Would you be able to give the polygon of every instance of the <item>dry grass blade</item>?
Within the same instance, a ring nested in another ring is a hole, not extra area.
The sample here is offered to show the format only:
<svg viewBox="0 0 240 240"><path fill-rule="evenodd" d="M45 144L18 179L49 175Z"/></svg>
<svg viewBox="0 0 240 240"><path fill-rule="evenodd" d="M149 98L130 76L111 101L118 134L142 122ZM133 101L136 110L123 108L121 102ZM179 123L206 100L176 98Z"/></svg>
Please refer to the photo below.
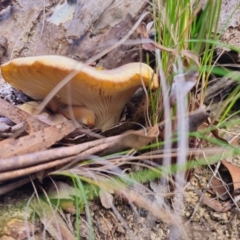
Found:
<svg viewBox="0 0 240 240"><path fill-rule="evenodd" d="M200 66L200 63L198 57L193 51L187 50L181 50L180 52L176 49L172 49L164 46L160 44L155 42L152 40L148 38L144 38L146 39L142 39L142 42L144 49L150 50L154 50L154 48L158 49L165 52L170 53L174 55L180 54L180 56L184 56L188 59L193 60L197 66Z"/></svg>
<svg viewBox="0 0 240 240"><path fill-rule="evenodd" d="M46 150L48 148L58 141L62 139L62 138L75 130L75 128L72 122L68 121L57 126L51 126L37 132L6 143L4 144L0 144L0 153L1 158L7 158L33 152ZM0 160L5 166L9 164L3 159L1 160Z"/></svg>
<svg viewBox="0 0 240 240"><path fill-rule="evenodd" d="M172 221L178 217L174 216L169 212L161 208L156 200L151 200L146 196L143 195L135 189L129 189L123 185L115 182L108 179L103 180L105 179L101 175L100 181L95 182L98 186L104 189L110 189L114 191L114 193L124 198L128 201L137 205L138 207L143 208L150 212L162 221L166 223L171 224L175 221ZM94 178L99 178L99 176L95 175Z"/></svg>

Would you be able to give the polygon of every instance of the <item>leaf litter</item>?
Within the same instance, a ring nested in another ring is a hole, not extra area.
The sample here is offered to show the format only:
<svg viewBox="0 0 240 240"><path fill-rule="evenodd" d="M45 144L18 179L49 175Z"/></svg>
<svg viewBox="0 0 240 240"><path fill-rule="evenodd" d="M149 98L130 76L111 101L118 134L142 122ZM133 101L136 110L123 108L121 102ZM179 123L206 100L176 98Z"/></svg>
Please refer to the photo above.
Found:
<svg viewBox="0 0 240 240"><path fill-rule="evenodd" d="M164 140L164 136L162 133L162 126L164 129L164 124L155 125L144 130L134 131L119 134L119 135L91 141L73 146L64 147L59 141L78 129L73 122L69 121L59 126L50 126L34 116L29 115L15 107L1 100L0 115L7 117L18 125L15 131L14 127L4 123L2 126L1 137L6 138L10 136L13 139L7 140L2 140L0 146L1 152L5 154L1 160L0 174L1 184L0 188L11 183L7 180L15 180L19 182L18 177L36 173L40 171L50 170L42 174L45 176L52 172L52 169L59 168L66 164L72 164L68 166L73 167L76 164L88 160L90 156L97 154L107 148L110 148L117 144L121 150L132 148L132 151L147 145L158 138ZM174 217L163 211L158 207L159 202L151 201L140 193L133 186L132 189L125 187L115 190L117 194L127 199L130 203L135 203L139 206L146 209L163 221L171 223ZM231 177L229 182L223 184L232 185L234 191L230 192L230 197L236 197L239 187L238 182L239 168L232 164L227 163L226 160L221 160L226 169L222 171L220 175L225 175L227 170ZM232 206L231 204L223 210L218 206L220 202L207 196L203 195L195 189L195 194L204 196L200 200L216 211L221 212L229 210ZM203 110L199 116L189 117L191 129L197 130L200 125L204 122L209 115ZM110 196L113 196L111 190L100 190L101 202L107 208L113 207L114 199ZM36 210L46 228L54 238L58 236L54 224L46 225L46 219L51 220L53 219L51 215L41 216L42 211ZM54 211L57 215L53 217L59 224L56 228L60 227L60 232L68 234L67 239L71 239L72 235L66 228L66 224L61 221L56 211ZM152 47L151 50L156 48L176 54L174 50L168 49L147 39ZM197 63L196 56L190 52L181 52ZM49 206L42 204L44 210L51 213ZM38 175L31 175L34 180ZM185 91L188 92L195 84ZM94 135L94 130L89 131ZM24 145L29 147L22 149ZM65 188L71 189L70 185ZM87 129L80 129L81 132ZM49 149L52 145L54 148ZM35 138L35 141L30 140Z"/></svg>

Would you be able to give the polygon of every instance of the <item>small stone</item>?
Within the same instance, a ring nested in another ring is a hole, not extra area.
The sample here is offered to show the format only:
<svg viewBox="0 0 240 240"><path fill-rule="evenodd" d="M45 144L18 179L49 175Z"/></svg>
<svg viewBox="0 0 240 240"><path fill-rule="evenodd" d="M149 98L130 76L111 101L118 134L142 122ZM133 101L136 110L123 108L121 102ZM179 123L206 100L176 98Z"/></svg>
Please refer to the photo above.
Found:
<svg viewBox="0 0 240 240"><path fill-rule="evenodd" d="M148 213L148 211L146 209L142 208L140 208L139 213L141 217L146 218Z"/></svg>
<svg viewBox="0 0 240 240"><path fill-rule="evenodd" d="M12 237L15 239L17 239L21 240L27 238L27 237L32 235L35 227L34 226L32 223L23 221L15 218L14 218L7 222L3 230L5 235Z"/></svg>
<svg viewBox="0 0 240 240"><path fill-rule="evenodd" d="M220 222L220 224L228 223L229 221L229 217L227 212L223 213L212 212L211 214L211 218L216 221Z"/></svg>

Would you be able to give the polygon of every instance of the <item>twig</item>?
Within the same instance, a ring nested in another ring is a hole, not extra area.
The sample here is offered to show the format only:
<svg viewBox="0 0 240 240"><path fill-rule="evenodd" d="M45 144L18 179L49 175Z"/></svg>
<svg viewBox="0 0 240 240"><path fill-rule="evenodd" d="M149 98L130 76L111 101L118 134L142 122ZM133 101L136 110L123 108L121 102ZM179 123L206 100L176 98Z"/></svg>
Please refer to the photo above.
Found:
<svg viewBox="0 0 240 240"><path fill-rule="evenodd" d="M28 177L21 179L19 181L19 179L11 183L6 184L4 185L0 185L0 195L6 194L6 193L11 191L17 188L22 186L31 181L31 179ZM34 177L33 175L32 180L37 179L36 178L35 175Z"/></svg>
<svg viewBox="0 0 240 240"><path fill-rule="evenodd" d="M51 161L57 159L63 159L67 157L74 156L90 148L106 143L110 143L119 138L121 136L115 136L113 137L108 137L110 138L96 140L89 142L73 146L64 147L42 151L34 153L24 154L24 155L7 158L1 159L0 162L0 172L5 172L11 170L17 169L39 164Z"/></svg>

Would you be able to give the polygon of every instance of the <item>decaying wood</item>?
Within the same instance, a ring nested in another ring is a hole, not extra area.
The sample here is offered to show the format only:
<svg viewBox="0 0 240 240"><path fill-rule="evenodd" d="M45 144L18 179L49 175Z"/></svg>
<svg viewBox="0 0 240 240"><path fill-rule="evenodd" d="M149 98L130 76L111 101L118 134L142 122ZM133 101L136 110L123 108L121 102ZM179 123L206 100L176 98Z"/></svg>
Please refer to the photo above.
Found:
<svg viewBox="0 0 240 240"><path fill-rule="evenodd" d="M108 47L101 51L97 54L90 58L86 61L86 64L89 64L95 61L100 59L102 57L111 52L111 54L115 54L112 51L118 47L126 41L134 32L143 20L143 19L150 13L146 12L142 14L141 15L134 25L130 28L128 32L122 36L121 36L120 40L113 43ZM115 57L114 57L116 61L115 65L110 64L110 61L114 60L113 59L105 60L105 64L102 66L105 66L106 62L108 63L108 67L106 68L109 68L109 64L110 66L119 66L117 65L121 62L119 58L118 60L116 54ZM110 67L112 68L114 67ZM119 49L118 50L119 52Z"/></svg>
<svg viewBox="0 0 240 240"><path fill-rule="evenodd" d="M75 12L73 18L70 23L67 29L66 36L67 37L68 41L73 42L78 41L89 29L112 4L114 0L106 0L102 1L97 0L93 1L85 0L80 2L78 1L77 0ZM81 22L81 24L78 23Z"/></svg>
<svg viewBox="0 0 240 240"><path fill-rule="evenodd" d="M102 51L125 36L144 10L149 11L146 7L148 5L147 1L137 0L125 0L120 2L111 0L103 1L98 0L94 1L54 1L46 0L43 5L42 0L37 0L29 2L28 0L21 0L19 5L13 5L14 17L10 14L8 18L0 22L1 34L6 37L9 43L8 48L2 60L3 63L14 57L27 56L47 55L51 54L68 56L83 62ZM139 58L138 50L131 54L127 52L133 47L123 46L112 54L103 56L104 60L101 65L108 69L116 67L128 62L132 62L134 59ZM136 54L134 58L129 56Z"/></svg>
<svg viewBox="0 0 240 240"><path fill-rule="evenodd" d="M238 81L234 80L234 76L232 79L229 75L229 77L224 77L214 80L215 81L211 84L210 82L210 84L206 90L206 93L204 101L206 104L210 104L212 101L214 102L223 100L229 92L231 90L238 84ZM240 74L236 72L235 77L235 78ZM234 73L231 74L234 75Z"/></svg>

